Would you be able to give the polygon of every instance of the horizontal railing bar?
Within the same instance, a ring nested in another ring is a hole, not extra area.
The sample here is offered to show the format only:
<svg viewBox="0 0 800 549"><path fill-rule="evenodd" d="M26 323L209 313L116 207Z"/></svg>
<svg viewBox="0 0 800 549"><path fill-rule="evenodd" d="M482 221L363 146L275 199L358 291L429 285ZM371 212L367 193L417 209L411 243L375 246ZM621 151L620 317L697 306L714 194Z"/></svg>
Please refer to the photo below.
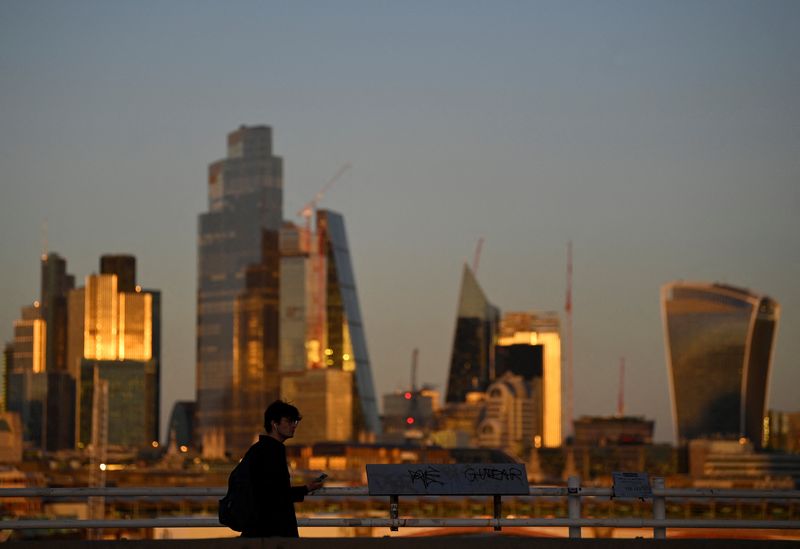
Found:
<svg viewBox="0 0 800 549"><path fill-rule="evenodd" d="M13 497L47 497L58 498L81 497L149 497L155 496L198 497L223 497L226 492L226 487L84 487L54 488L38 487L36 488L0 488L0 498ZM716 499L730 498L747 499L800 499L800 490L753 490L731 489L700 489L671 488L652 490L653 495L671 498L693 498ZM331 487L318 489L313 496L369 496L368 487ZM529 496L564 497L568 495L567 487L530 487ZM580 489L579 494L583 497L610 497L614 494L611 488L585 488ZM433 494L420 494L400 496L404 498L435 497L483 497L483 495L465 496L452 496ZM384 498L387 496L370 496L374 498ZM525 497L523 496L504 496L508 497Z"/></svg>
<svg viewBox="0 0 800 549"><path fill-rule="evenodd" d="M537 518L504 519L482 518L403 518L399 519L377 518L300 518L297 525L305 527L347 526L358 527L538 527L573 527L668 528L728 528L784 530L800 529L800 520L668 519L660 520L649 518L612 519L608 518L555 519ZM41 529L125 528L182 527L222 527L216 518L174 517L173 518L141 519L78 520L74 519L32 520L0 520L0 530Z"/></svg>

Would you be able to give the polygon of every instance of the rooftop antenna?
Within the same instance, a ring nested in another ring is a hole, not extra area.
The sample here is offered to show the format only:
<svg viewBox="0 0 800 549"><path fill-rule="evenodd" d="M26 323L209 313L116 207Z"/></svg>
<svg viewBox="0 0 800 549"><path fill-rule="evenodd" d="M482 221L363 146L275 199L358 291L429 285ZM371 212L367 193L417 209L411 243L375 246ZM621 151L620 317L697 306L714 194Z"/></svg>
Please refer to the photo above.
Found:
<svg viewBox="0 0 800 549"><path fill-rule="evenodd" d="M624 400L624 383L625 361L625 357L620 357L619 370L619 387L618 392L617 415L619 417L623 417L625 413Z"/></svg>
<svg viewBox="0 0 800 549"><path fill-rule="evenodd" d="M411 389L412 393L416 393L417 389L417 377L418 355L419 353L418 348L414 348L412 353L411 376Z"/></svg>
<svg viewBox="0 0 800 549"><path fill-rule="evenodd" d="M42 245L42 252L41 256L43 260L46 259L48 251L47 233L48 229L47 223L47 219L45 218L42 223L41 233Z"/></svg>
<svg viewBox="0 0 800 549"><path fill-rule="evenodd" d="M572 280L573 276L572 257L572 240L568 241L567 274L567 284L565 308L565 312L567 324L566 329L566 351L567 359L566 363L567 391L567 433L570 437L573 433L573 340L572 297Z"/></svg>

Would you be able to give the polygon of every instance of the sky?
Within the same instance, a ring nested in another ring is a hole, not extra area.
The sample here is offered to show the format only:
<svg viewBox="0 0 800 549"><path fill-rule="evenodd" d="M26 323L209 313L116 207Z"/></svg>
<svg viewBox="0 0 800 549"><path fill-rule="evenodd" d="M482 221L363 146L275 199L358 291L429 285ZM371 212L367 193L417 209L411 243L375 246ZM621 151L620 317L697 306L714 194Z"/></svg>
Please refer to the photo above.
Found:
<svg viewBox="0 0 800 549"><path fill-rule="evenodd" d="M408 1L139 1L135 2L6 0L0 3L0 265L0 335L8 342L20 308L39 297L39 257L43 249L61 254L79 280L98 269L101 253L135 254L140 285L163 291L162 424L176 399L194 399L197 219L207 208L207 166L225 155L226 134L243 124L272 126L275 154L284 158L284 217L290 220L347 161L353 166L326 193L319 206L344 214L377 394L408 386L413 348L419 348L419 380L445 389L463 263L473 263L478 240L483 239L476 276L489 299L504 311L564 311L568 241L573 242L574 415L607 415L617 410L619 358L625 357L624 411L656 420L656 440L671 441L673 434L659 301L660 286L674 280L725 282L774 297L782 307L770 384L770 408L800 411L800 75L800 3L793 1Z"/></svg>

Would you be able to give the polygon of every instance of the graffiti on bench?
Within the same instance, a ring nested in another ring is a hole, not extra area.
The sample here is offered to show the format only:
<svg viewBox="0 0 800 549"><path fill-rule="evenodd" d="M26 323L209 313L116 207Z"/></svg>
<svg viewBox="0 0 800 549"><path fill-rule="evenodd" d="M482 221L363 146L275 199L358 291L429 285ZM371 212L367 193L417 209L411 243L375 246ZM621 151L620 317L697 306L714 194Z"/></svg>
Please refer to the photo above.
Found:
<svg viewBox="0 0 800 549"><path fill-rule="evenodd" d="M493 494L508 495L529 494L529 487L525 465L515 463L481 464L465 463L461 464L374 464L366 465L369 495L489 495Z"/></svg>

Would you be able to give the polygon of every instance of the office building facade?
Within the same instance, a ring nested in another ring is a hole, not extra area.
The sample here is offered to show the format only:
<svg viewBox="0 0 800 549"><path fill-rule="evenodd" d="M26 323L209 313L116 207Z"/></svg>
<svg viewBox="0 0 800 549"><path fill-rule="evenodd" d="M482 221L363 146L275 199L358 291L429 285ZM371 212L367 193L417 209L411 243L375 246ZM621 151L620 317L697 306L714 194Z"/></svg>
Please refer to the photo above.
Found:
<svg viewBox="0 0 800 549"><path fill-rule="evenodd" d="M507 371L521 376L530 383L539 383L541 387L535 411L540 421L536 436L541 436L540 445L546 447L559 447L562 442L562 404L560 323L556 313L510 312L504 314L500 324L500 331L495 352L495 377L499 378Z"/></svg>
<svg viewBox="0 0 800 549"><path fill-rule="evenodd" d="M781 308L773 299L740 288L719 284L672 282L661 288L661 305L676 441L683 442L699 438L747 438L758 448L763 440L763 422L766 411L768 383L773 350Z"/></svg>
<svg viewBox="0 0 800 549"><path fill-rule="evenodd" d="M381 428L371 366L361 314L355 279L343 217L338 213L328 210L318 210L317 215L317 235L324 260L325 283L324 288L324 317L321 347L324 351L324 367L353 373L353 434L362 439L381 433Z"/></svg>
<svg viewBox="0 0 800 549"><path fill-rule="evenodd" d="M237 299L247 301L243 294L261 293L263 299L277 303L279 288L277 277L278 264L269 264L277 255L277 234L282 222L283 172L282 159L272 153L272 129L266 126L242 127L227 136L227 157L208 166L208 211L199 215L198 234L197 353L196 360L196 440L207 457L221 457L236 450L225 439L240 424L252 425L256 419L242 416L253 412L234 408L234 395L243 389L240 377L234 376L236 345L234 335ZM256 288L247 286L247 270L259 265L268 272L273 287ZM266 320L260 335L264 344L278 346L278 324ZM266 362L261 365L264 371L259 377L266 380L266 373L277 369L276 365ZM277 356L277 351L261 349L266 360Z"/></svg>
<svg viewBox="0 0 800 549"><path fill-rule="evenodd" d="M80 448L101 440L110 445L125 447L144 447L159 439L160 389L160 309L161 295L158 290L144 290L136 284L135 261L131 256L103 256L100 269L108 272L86 276L84 287L73 289L67 296L70 323L67 340L68 370L75 383L75 439ZM132 291L121 291L118 272L125 277L124 287ZM104 430L102 437L97 432L98 428Z"/></svg>

